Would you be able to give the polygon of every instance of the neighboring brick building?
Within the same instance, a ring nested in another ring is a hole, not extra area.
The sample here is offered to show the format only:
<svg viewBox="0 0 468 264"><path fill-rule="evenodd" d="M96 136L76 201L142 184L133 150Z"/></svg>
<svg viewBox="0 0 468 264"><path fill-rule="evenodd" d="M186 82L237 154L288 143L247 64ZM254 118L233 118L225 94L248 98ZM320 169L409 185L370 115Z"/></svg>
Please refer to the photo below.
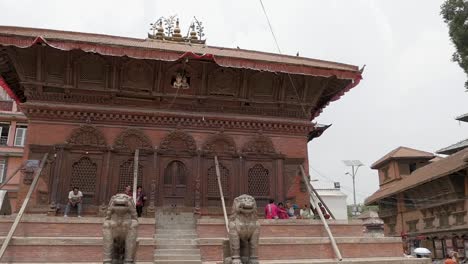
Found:
<svg viewBox="0 0 468 264"><path fill-rule="evenodd" d="M11 99L11 98L0 85L0 182L3 183L22 163L23 154L24 150L23 149L26 141L27 123L26 117L18 110L16 102ZM11 203L12 210L15 210L17 194L20 180L20 172L17 172L13 178L7 183L3 189L7 190L7 194Z"/></svg>
<svg viewBox="0 0 468 264"><path fill-rule="evenodd" d="M433 252L435 258L443 258L445 254L453 250L458 251L461 257L468 255L468 219L466 214L468 206L466 199L468 192L468 148L463 149L445 158L436 157L431 153L403 147L399 147L388 154L373 164L372 168L378 170L379 180L380 185L379 190L366 199L366 205L378 204L380 209L379 213L385 224L385 232L387 236L402 236L404 240L404 247L409 251L420 246L428 248Z"/></svg>

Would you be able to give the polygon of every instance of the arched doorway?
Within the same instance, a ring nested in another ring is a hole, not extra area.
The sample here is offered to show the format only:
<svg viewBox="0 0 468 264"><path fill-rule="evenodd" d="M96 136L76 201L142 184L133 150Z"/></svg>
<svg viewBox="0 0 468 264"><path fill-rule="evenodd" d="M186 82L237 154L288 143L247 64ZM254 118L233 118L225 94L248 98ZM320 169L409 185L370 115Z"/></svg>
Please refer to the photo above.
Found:
<svg viewBox="0 0 468 264"><path fill-rule="evenodd" d="M163 182L164 186L164 206L174 206L172 205L181 206L185 206L185 198L188 175L188 171L184 163L178 160L174 160L169 163L165 169Z"/></svg>

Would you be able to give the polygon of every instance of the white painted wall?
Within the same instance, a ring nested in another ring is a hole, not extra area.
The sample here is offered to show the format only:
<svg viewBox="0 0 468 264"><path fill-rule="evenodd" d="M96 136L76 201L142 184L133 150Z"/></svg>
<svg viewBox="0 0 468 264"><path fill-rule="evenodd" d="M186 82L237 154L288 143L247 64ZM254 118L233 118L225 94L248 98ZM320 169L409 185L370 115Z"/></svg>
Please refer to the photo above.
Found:
<svg viewBox="0 0 468 264"><path fill-rule="evenodd" d="M340 191L340 189L316 189L317 192L328 207L333 214L337 220L346 220L348 219L347 210L347 195Z"/></svg>

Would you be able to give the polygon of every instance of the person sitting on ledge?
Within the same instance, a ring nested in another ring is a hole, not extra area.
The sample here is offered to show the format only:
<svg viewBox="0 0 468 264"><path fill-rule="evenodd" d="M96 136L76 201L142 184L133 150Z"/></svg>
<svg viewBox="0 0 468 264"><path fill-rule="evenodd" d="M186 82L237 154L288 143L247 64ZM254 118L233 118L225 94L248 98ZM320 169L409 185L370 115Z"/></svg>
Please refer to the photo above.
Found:
<svg viewBox="0 0 468 264"><path fill-rule="evenodd" d="M268 219L278 219L278 209L273 199L270 199L269 202L270 203L266 205L265 210L265 218Z"/></svg>
<svg viewBox="0 0 468 264"><path fill-rule="evenodd" d="M78 208L77 209L77 213L78 217L81 217L82 205L82 199L83 195L81 191L79 191L79 188L75 186L72 191L69 192L68 198L68 202L65 209L64 217L68 217L68 213L70 212L70 207Z"/></svg>
<svg viewBox="0 0 468 264"><path fill-rule="evenodd" d="M309 219L313 218L313 215L311 210L306 203L303 208L303 209L300 210L300 215L302 219Z"/></svg>
<svg viewBox="0 0 468 264"><path fill-rule="evenodd" d="M288 213L282 202L281 202L279 203L278 204L278 215L279 219L289 219Z"/></svg>

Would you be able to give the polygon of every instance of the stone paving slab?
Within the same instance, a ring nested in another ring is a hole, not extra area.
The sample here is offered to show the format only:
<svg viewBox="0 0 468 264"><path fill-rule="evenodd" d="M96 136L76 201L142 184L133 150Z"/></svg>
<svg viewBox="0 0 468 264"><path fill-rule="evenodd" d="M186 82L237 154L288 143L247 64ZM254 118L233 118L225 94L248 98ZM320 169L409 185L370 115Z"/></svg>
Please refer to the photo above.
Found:
<svg viewBox="0 0 468 264"><path fill-rule="evenodd" d="M25 214L21 219L21 223L25 222L30 223L43 223L41 222L50 223L87 223L102 224L104 221L104 217L85 216L80 218L72 216L68 217L58 216L50 216L38 214ZM12 222L15 220L16 214L10 215L4 215L0 216L0 222ZM139 224L148 224L155 225L155 218L138 218Z"/></svg>
<svg viewBox="0 0 468 264"><path fill-rule="evenodd" d="M331 240L327 237L264 237L260 239L260 244L263 245L286 244L329 244ZM401 237L335 237L335 240L338 244L343 243L349 243L366 244L373 243L371 244L380 243L401 243ZM221 245L224 238L199 238L199 245Z"/></svg>

